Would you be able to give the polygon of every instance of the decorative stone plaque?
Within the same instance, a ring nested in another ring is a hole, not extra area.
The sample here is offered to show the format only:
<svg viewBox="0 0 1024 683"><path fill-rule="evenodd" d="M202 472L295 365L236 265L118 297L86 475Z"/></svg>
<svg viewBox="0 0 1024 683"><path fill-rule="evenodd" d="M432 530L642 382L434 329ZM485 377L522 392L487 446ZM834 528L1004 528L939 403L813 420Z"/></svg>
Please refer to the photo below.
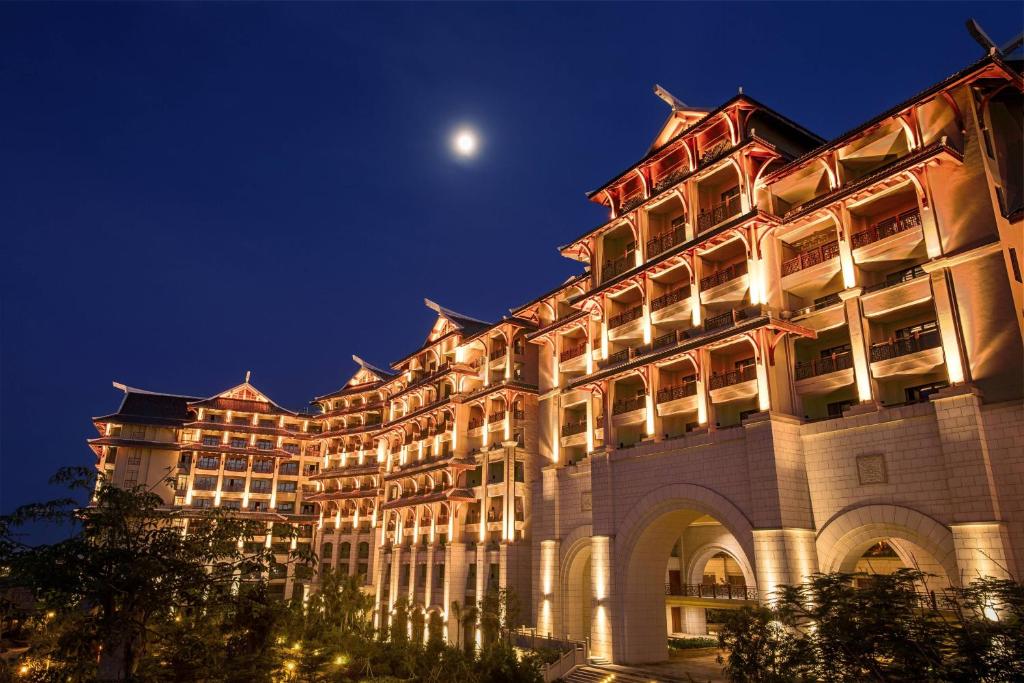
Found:
<svg viewBox="0 0 1024 683"><path fill-rule="evenodd" d="M592 492L588 490L581 492L581 511L592 511Z"/></svg>
<svg viewBox="0 0 1024 683"><path fill-rule="evenodd" d="M888 482L884 454L866 454L857 456L856 460L860 485L875 484L883 484Z"/></svg>

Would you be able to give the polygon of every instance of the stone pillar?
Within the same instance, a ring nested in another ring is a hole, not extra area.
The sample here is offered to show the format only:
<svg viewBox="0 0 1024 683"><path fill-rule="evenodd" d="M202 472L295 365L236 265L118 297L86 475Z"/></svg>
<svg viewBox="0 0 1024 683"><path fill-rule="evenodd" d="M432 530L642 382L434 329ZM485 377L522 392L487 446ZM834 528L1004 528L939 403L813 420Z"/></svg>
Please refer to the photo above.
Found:
<svg viewBox="0 0 1024 683"><path fill-rule="evenodd" d="M815 531L811 529L762 528L753 530L757 587L759 600L764 603L773 603L776 598L775 593L780 585L792 585L803 581L818 569L817 554L815 543Z"/></svg>
<svg viewBox="0 0 1024 683"><path fill-rule="evenodd" d="M445 549L445 578L443 588L443 610L446 620L446 636L449 643L457 643L460 626L452 611L454 602L458 602L462 609L466 607L465 587L468 569L468 559L466 551L466 544L461 542L450 542Z"/></svg>
<svg viewBox="0 0 1024 683"><path fill-rule="evenodd" d="M1017 573L999 500L983 418L981 395L972 385L960 385L942 391L932 397L948 484L948 504L953 522L952 527L960 577L950 577L954 582L959 578L966 583L980 576L1008 577Z"/></svg>
<svg viewBox="0 0 1024 683"><path fill-rule="evenodd" d="M591 540L591 579L593 612L591 620L591 656L619 660L614 649L616 635L615 620L621 621L621 614L629 606L616 604L618 597L613 590L614 580L613 539L606 535L594 535Z"/></svg>
<svg viewBox="0 0 1024 683"><path fill-rule="evenodd" d="M951 384L958 384L965 381L968 367L967 360L963 353L960 339L959 322L948 269L942 268L929 273L938 326L941 338L948 379Z"/></svg>
<svg viewBox="0 0 1024 683"><path fill-rule="evenodd" d="M875 406L876 387L870 373L870 338L865 328L859 296L862 292L861 288L852 288L840 292L840 296L844 303L844 307L848 328L855 380L858 393L858 398L861 403Z"/></svg>
<svg viewBox="0 0 1024 683"><path fill-rule="evenodd" d="M544 635L560 633L562 628L560 616L565 609L565 597L562 593L559 581L561 570L559 559L560 555L560 541L556 539L547 539L540 542L540 561L538 569L540 584L537 599L537 634Z"/></svg>

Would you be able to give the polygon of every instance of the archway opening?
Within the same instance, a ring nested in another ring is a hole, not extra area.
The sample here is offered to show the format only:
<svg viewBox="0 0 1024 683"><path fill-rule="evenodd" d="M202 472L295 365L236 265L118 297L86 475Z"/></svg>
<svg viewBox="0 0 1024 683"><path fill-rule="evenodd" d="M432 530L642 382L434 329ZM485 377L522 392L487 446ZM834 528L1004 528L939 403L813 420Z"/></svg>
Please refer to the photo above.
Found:
<svg viewBox="0 0 1024 683"><path fill-rule="evenodd" d="M563 582L561 603L562 611L562 635L568 640L583 640L590 637L593 607L592 602L592 577L591 550L588 544L578 551L571 559Z"/></svg>
<svg viewBox="0 0 1024 683"><path fill-rule="evenodd" d="M715 609L737 609L756 600L756 584L750 556L752 538L739 539L720 519L695 509L675 509L657 516L643 528L632 545L623 549L626 553L621 592L621 631L616 636L615 660L627 662L654 662L668 659L668 637L673 634L703 635L707 633L708 611Z"/></svg>
<svg viewBox="0 0 1024 683"><path fill-rule="evenodd" d="M856 574L854 578L855 585L865 585L873 575L890 575L901 569L910 569L919 570L926 574L921 586L923 591L942 591L951 585L946 571L937 559L925 548L907 539L890 536L872 538L861 543L851 549L840 566L840 571Z"/></svg>

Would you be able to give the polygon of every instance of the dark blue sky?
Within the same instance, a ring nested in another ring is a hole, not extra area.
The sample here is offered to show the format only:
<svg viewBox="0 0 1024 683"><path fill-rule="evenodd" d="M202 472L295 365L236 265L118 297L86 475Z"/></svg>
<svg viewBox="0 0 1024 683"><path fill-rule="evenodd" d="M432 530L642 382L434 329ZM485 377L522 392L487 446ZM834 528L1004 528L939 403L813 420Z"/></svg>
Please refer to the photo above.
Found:
<svg viewBox="0 0 1024 683"><path fill-rule="evenodd" d="M962 25L972 15L1000 42L1022 30L1021 4L840 4L472 5L0 4L0 224L2 285L0 383L0 510L51 495L44 482L59 465L92 462L84 440L94 434L89 417L114 410L120 398L110 380L167 392L208 395L241 381L245 371L277 401L294 408L338 386L352 373L351 353L385 365L421 344L432 318L423 296L473 316L494 319L576 271L554 248L601 221L604 214L583 195L643 155L668 110L650 91L658 82L692 106L716 107L739 87L826 138L841 133L982 56ZM471 164L455 163L447 149L449 131L462 121L475 124L486 138L481 156Z"/></svg>

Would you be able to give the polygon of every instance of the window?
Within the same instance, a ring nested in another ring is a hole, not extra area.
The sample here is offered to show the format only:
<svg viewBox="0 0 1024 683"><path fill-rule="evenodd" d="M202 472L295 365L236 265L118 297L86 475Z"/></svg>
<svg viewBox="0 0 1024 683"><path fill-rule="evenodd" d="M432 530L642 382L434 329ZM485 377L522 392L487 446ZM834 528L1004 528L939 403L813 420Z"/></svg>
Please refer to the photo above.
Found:
<svg viewBox="0 0 1024 683"><path fill-rule="evenodd" d="M886 275L885 284L887 287L904 282L906 282L925 275L925 270L920 265L902 270Z"/></svg>
<svg viewBox="0 0 1024 683"><path fill-rule="evenodd" d="M830 417L841 417L844 410L855 405L855 401L851 400L845 400L827 404L827 415Z"/></svg>
<svg viewBox="0 0 1024 683"><path fill-rule="evenodd" d="M282 463L279 467L279 473L282 475L298 475L299 463L294 461Z"/></svg>
<svg viewBox="0 0 1024 683"><path fill-rule="evenodd" d="M274 463L273 459L264 458L256 458L253 463L252 469L254 473L273 473Z"/></svg>
<svg viewBox="0 0 1024 683"><path fill-rule="evenodd" d="M294 454L299 454L300 450L299 446L296 444L289 444L284 444L283 448L285 451Z"/></svg>
<svg viewBox="0 0 1024 683"><path fill-rule="evenodd" d="M427 570L427 565L424 563L419 563L417 570L417 580L421 585L425 584L426 580Z"/></svg>
<svg viewBox="0 0 1024 683"><path fill-rule="evenodd" d="M366 578L368 574L368 564L364 563L359 563L357 572L360 577Z"/></svg>
<svg viewBox="0 0 1024 683"><path fill-rule="evenodd" d="M230 446L234 448L243 448L247 447L248 441L244 438L238 437L234 437L230 439Z"/></svg>
<svg viewBox="0 0 1024 683"><path fill-rule="evenodd" d="M258 440L256 443L257 448L260 450L273 450L273 442L269 440Z"/></svg>
<svg viewBox="0 0 1024 683"><path fill-rule="evenodd" d="M139 465L141 462L141 455L136 451L131 451L128 458L128 465Z"/></svg>
<svg viewBox="0 0 1024 683"><path fill-rule="evenodd" d="M212 507L213 499L209 498L192 498L192 506L196 508L202 508L204 509Z"/></svg>
<svg viewBox="0 0 1024 683"><path fill-rule="evenodd" d="M210 446L215 446L220 445L221 442L219 437L215 436L204 436L202 440L202 444Z"/></svg>
<svg viewBox="0 0 1024 683"><path fill-rule="evenodd" d="M138 469L129 469L126 474L124 485L129 488L136 486L138 483Z"/></svg>
<svg viewBox="0 0 1024 683"><path fill-rule="evenodd" d="M196 490L214 490L216 487L218 478L215 476L198 476L194 478L193 488Z"/></svg>
<svg viewBox="0 0 1024 683"><path fill-rule="evenodd" d="M222 507L226 509L233 510L241 510L241 500L222 500Z"/></svg>
<svg viewBox="0 0 1024 683"><path fill-rule="evenodd" d="M278 481L277 488L278 492L282 492L289 493L296 491L296 481Z"/></svg>
<svg viewBox="0 0 1024 683"><path fill-rule="evenodd" d="M755 365L755 360L752 356L735 362L735 369L738 370Z"/></svg>
<svg viewBox="0 0 1024 683"><path fill-rule="evenodd" d="M277 505L277 512L285 514L290 514L294 512L294 502L282 502Z"/></svg>
<svg viewBox="0 0 1024 683"><path fill-rule="evenodd" d="M269 506L266 502L262 501L254 501L251 503L251 507L254 512L265 512L269 510Z"/></svg>
<svg viewBox="0 0 1024 683"><path fill-rule="evenodd" d="M438 585L442 585L444 581L445 575L445 565L446 564L442 563L437 565L437 569Z"/></svg>
<svg viewBox="0 0 1024 683"><path fill-rule="evenodd" d="M307 503L303 503L301 507L301 514L308 515L316 514L316 508L315 504Z"/></svg>
<svg viewBox="0 0 1024 683"><path fill-rule="evenodd" d="M401 586L407 586L409 582L409 570L410 568L408 564L402 564L400 569L399 582Z"/></svg>
<svg viewBox="0 0 1024 683"><path fill-rule="evenodd" d="M270 493L272 486L272 480L268 479L252 479L250 483L250 491L254 493Z"/></svg>
<svg viewBox="0 0 1024 683"><path fill-rule="evenodd" d="M358 559L368 559L369 555L369 544L366 542L361 542L358 546Z"/></svg>
<svg viewBox="0 0 1024 683"><path fill-rule="evenodd" d="M466 482L466 487L474 487L480 485L482 476L482 466L477 466L475 469L467 473Z"/></svg>
<svg viewBox="0 0 1024 683"><path fill-rule="evenodd" d="M490 463L488 467L488 483L499 483L504 481L504 463L498 462L496 463Z"/></svg>
<svg viewBox="0 0 1024 683"><path fill-rule="evenodd" d="M229 478L224 480L222 490L230 492L240 492L244 491L245 484L245 480L241 478Z"/></svg>
<svg viewBox="0 0 1024 683"><path fill-rule="evenodd" d="M514 467L514 481L519 482L525 482L525 472L524 463L520 461L516 461Z"/></svg>
<svg viewBox="0 0 1024 683"><path fill-rule="evenodd" d="M220 464L220 457L213 455L202 455L197 462L197 467L203 469L217 469Z"/></svg>
<svg viewBox="0 0 1024 683"><path fill-rule="evenodd" d="M925 322L899 329L895 331L894 336L898 339L902 339L909 338L914 336L937 331L937 324L935 320Z"/></svg>
<svg viewBox="0 0 1024 683"><path fill-rule="evenodd" d="M727 190L726 190L720 194L720 201L725 202L731 198L739 195L740 191L738 186L735 186Z"/></svg>
<svg viewBox="0 0 1024 683"><path fill-rule="evenodd" d="M206 421L212 423L216 423L223 422L223 417L219 415L215 414L210 414L206 416Z"/></svg>
<svg viewBox="0 0 1024 683"><path fill-rule="evenodd" d="M834 355L837 355L845 353L849 353L851 349L850 344L847 343L821 350L820 353L820 358L824 359L829 358Z"/></svg>
<svg viewBox="0 0 1024 683"><path fill-rule="evenodd" d="M248 418L242 417L234 417L231 421L232 424L239 425L248 425L250 422Z"/></svg>
<svg viewBox="0 0 1024 683"><path fill-rule="evenodd" d="M339 557L343 559L348 559L350 556L351 548L351 544L348 542L342 542L339 547Z"/></svg>
<svg viewBox="0 0 1024 683"><path fill-rule="evenodd" d="M940 390L948 386L948 382L941 381L918 386L906 388L905 392L906 399L907 403L922 402L929 400L930 396Z"/></svg>

